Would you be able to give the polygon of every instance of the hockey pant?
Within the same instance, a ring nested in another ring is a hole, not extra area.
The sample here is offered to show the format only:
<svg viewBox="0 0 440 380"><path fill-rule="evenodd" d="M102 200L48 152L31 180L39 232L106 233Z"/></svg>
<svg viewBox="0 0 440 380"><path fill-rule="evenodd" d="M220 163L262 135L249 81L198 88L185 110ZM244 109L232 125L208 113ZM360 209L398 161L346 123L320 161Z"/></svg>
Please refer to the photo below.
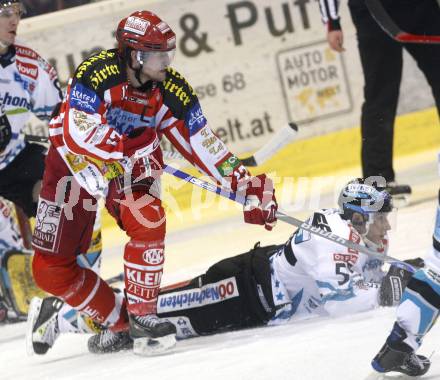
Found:
<svg viewBox="0 0 440 380"><path fill-rule="evenodd" d="M413 350L417 350L420 346L424 337L437 320L440 309L440 239L440 206L437 207L435 226L433 237L433 245L425 260L426 267L417 271L410 280L402 296L402 298L397 310L397 323L404 331L405 335L403 341L410 346ZM440 201L440 190L439 192L439 203Z"/></svg>
<svg viewBox="0 0 440 380"><path fill-rule="evenodd" d="M86 315L79 312L66 303L65 302L58 313L58 325L61 333L96 333L100 331L100 328ZM78 255L76 261L80 267L89 269L99 275L100 274L102 246L101 225L101 210L98 209L93 230L91 243L87 253Z"/></svg>
<svg viewBox="0 0 440 380"><path fill-rule="evenodd" d="M440 309L440 275L427 267L416 272L408 284L403 294L402 299L397 309L397 323L404 331L406 335L402 341L409 345L413 350L417 350L420 346L424 337L434 324L438 317Z"/></svg>
<svg viewBox="0 0 440 380"><path fill-rule="evenodd" d="M52 146L48 153L33 238L35 253L33 264L33 272L36 283L44 290L62 299L77 310L87 315L99 324L116 328L126 328L127 314L124 297L116 295L110 287L93 271L80 267L76 261L77 254L84 251L90 244L96 211L96 200L82 188L77 183L57 151ZM120 191L120 182L113 180L110 184L106 204L107 209L131 239L125 247L124 262L128 310L134 314L146 314L155 312L157 298L162 272L164 256L165 218L161 202L140 188L146 188L150 183L139 183L136 191L129 194L130 198ZM62 186L63 181L68 184Z"/></svg>
<svg viewBox="0 0 440 380"><path fill-rule="evenodd" d="M177 338L185 338L265 325L275 313L270 278L269 254L273 253L275 246L261 247L257 245L250 251L240 255L222 260L209 268L207 272L187 282L174 285L161 289L158 302L158 315L171 321L177 327Z"/></svg>

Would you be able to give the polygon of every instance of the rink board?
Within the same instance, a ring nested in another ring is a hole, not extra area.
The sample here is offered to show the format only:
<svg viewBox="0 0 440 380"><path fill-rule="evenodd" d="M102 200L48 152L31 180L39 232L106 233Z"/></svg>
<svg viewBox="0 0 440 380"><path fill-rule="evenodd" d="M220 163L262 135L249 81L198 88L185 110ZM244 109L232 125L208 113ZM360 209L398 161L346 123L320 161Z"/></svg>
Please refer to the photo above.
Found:
<svg viewBox="0 0 440 380"><path fill-rule="evenodd" d="M136 9L148 8L163 17L177 33L178 51L174 66L186 76L198 94L210 127L225 141L230 150L242 157L259 149L275 133L292 120L300 124L298 139L261 167L253 169L252 173L271 172L275 178L277 189L290 178L326 175L343 168L358 166L360 161L360 141L359 122L362 99L363 79L356 44L355 32L346 4L340 4L346 52L341 55L330 51L325 40L325 29L320 18L317 2L269 0L232 1L228 0L131 0L110 0L23 20L20 26L19 36L56 65L61 82L65 84L76 66L93 51L115 46L113 32L119 20ZM404 155L439 146L438 121L429 88L412 60L406 54L395 138L395 156ZM164 203L176 213L197 205L202 194L192 187L174 179L164 179ZM33 125L33 133L44 133L44 128L37 123ZM111 223L105 216L104 225Z"/></svg>
<svg viewBox="0 0 440 380"><path fill-rule="evenodd" d="M250 169L253 174L269 173L275 184L279 203L290 204L292 197L288 189L294 190L299 181L318 182L321 177L331 176L337 172L346 169L350 169L354 176L361 176L360 167L360 128L351 128L291 143L260 167ZM427 150L440 150L440 134L436 109L432 108L426 110L405 115L398 117L395 130L394 151L394 157L402 157ZM187 184L180 180L165 174L163 178L163 199L169 213L180 220L185 210L193 208L193 214L200 215L213 208L218 209L220 214L230 211L229 201L201 190L193 185ZM104 212L103 223L104 227L114 225L112 218ZM197 171L188 166L183 169L192 174L197 176ZM399 171L396 176L399 180ZM432 161L436 159L434 154Z"/></svg>

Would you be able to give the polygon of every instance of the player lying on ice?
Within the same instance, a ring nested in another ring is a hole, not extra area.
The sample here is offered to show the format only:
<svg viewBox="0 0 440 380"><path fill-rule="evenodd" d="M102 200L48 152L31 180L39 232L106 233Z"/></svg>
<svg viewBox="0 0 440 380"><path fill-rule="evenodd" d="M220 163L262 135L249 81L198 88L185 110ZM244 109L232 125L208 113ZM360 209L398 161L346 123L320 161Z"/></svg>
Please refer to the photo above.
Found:
<svg viewBox="0 0 440 380"><path fill-rule="evenodd" d="M302 230L297 230L285 244L263 247L256 244L249 252L220 261L209 268L207 272L189 281L161 289L157 306L158 316L172 322L179 338L210 334L244 328L279 324L299 318L324 315L333 316L344 315L372 309L379 306L392 306L397 304L410 274L404 270L391 267L387 274L382 270L382 262ZM387 231L391 228L389 220L392 209L391 198L387 192L374 186L363 184L363 180L354 180L342 189L339 199L339 208L316 211L307 222L357 243L363 244L376 251L385 253L388 248ZM50 348L65 325L65 321L61 321L53 304L57 298L51 297L44 300L39 315L34 316L33 333L27 337L29 342ZM105 352L112 352L130 348L133 342L125 341L123 345L108 345ZM93 343L96 337L92 337L88 348L95 352ZM109 330L104 330L98 335L105 337Z"/></svg>
<svg viewBox="0 0 440 380"><path fill-rule="evenodd" d="M157 316L156 308L163 270L165 250L166 218L160 195L160 178L164 166L160 140L164 134L182 155L203 173L230 190L241 193L245 197L244 218L246 222L263 225L270 230L275 225L277 205L272 181L263 174L253 177L210 128L193 89L183 76L170 66L176 49L176 36L168 24L150 11L137 11L120 21L116 31L117 49L105 50L87 59L77 68L69 85L59 112L51 120L49 134L51 144L48 153L33 237L34 256L32 265L35 282L41 289L59 298L97 323L108 327L103 334L96 335L89 343L90 349L96 352L104 352L115 346L124 347L134 339L133 352L142 355L171 348L175 345L176 328L173 324ZM98 198L104 198L107 210L130 238L124 249L125 295L115 293L98 274L77 264L76 258L90 243ZM36 300L30 313L32 318L42 305ZM38 335L39 320L32 321ZM46 349L40 345L41 353Z"/></svg>

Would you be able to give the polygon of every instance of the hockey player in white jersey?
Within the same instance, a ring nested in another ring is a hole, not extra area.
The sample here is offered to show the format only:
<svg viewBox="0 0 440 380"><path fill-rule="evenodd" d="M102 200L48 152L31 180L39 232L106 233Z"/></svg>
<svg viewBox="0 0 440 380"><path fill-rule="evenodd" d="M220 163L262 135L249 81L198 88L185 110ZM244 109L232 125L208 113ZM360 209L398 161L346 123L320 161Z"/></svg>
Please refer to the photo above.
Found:
<svg viewBox="0 0 440 380"><path fill-rule="evenodd" d="M209 268L207 272L186 284L181 284L176 288L163 289L159 298L158 311L160 316L168 318L176 325L179 337L201 335L240 328L279 324L312 316L339 316L372 309L379 306L392 306L398 303L398 296L410 275L406 272L392 267L388 274L382 270L382 262L303 230L298 229L284 245L267 247L256 246L250 252L224 260ZM389 220L392 209L391 197L385 190L359 179L350 183L342 190L339 200L339 208L317 211L308 219L307 223L359 244L364 245L383 254L388 250L387 232L391 228ZM390 274L396 279L390 283Z"/></svg>
<svg viewBox="0 0 440 380"><path fill-rule="evenodd" d="M55 106L60 103L62 97L55 69L30 47L16 41L17 30L24 8L19 0L0 0L0 195L18 205L28 217L35 216L40 182L42 178L44 169L44 148L38 145L26 143L22 131L32 114L43 120L48 120Z"/></svg>
<svg viewBox="0 0 440 380"><path fill-rule="evenodd" d="M13 218L13 213L11 208L4 199L0 198L0 268L3 268L5 259L4 257L5 253L11 250L23 250L23 243L17 226ZM0 286L0 324L8 320L14 320L17 318L17 314L12 309L5 295L6 291L5 286ZM0 278L0 285L2 284L2 280Z"/></svg>
<svg viewBox="0 0 440 380"><path fill-rule="evenodd" d="M222 260L209 268L207 272L189 281L162 288L158 299L158 315L171 321L176 327L178 338L183 338L245 328L285 323L296 319L325 315L332 316L345 315L382 306L393 306L398 303L403 289L410 276L408 272L392 267L388 273L382 270L383 262L354 251L320 237L298 229L285 244L262 247L257 243L249 252ZM339 208L317 211L308 219L308 223L360 244L364 244L378 252L385 253L388 248L387 232L390 228L389 216L392 209L391 198L388 193L374 186L364 184L361 179L344 187L339 198ZM112 351L131 348L129 344L123 346L113 347ZM55 340L48 340L48 345L52 346Z"/></svg>
<svg viewBox="0 0 440 380"><path fill-rule="evenodd" d="M430 360L424 356L416 354L425 336L434 325L440 313L440 190L433 238L433 246L428 252L425 259L425 267L415 272L403 294L401 301L397 309L397 316L391 332L382 348L372 361L373 368L378 372L383 373L392 371L399 372L412 376L422 376L430 369Z"/></svg>

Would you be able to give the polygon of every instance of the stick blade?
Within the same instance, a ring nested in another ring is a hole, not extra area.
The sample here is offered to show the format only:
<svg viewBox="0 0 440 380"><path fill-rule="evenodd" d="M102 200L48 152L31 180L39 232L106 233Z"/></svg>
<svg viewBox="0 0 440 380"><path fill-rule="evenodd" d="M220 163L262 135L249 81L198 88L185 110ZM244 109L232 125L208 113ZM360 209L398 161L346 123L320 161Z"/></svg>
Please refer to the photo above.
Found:
<svg viewBox="0 0 440 380"><path fill-rule="evenodd" d="M251 167L255 167L258 166L256 161L254 157L255 156L251 156L249 157L248 157L241 159L242 164L245 166Z"/></svg>
<svg viewBox="0 0 440 380"><path fill-rule="evenodd" d="M291 129L296 132L298 132L298 125L294 122L289 122L288 124Z"/></svg>

